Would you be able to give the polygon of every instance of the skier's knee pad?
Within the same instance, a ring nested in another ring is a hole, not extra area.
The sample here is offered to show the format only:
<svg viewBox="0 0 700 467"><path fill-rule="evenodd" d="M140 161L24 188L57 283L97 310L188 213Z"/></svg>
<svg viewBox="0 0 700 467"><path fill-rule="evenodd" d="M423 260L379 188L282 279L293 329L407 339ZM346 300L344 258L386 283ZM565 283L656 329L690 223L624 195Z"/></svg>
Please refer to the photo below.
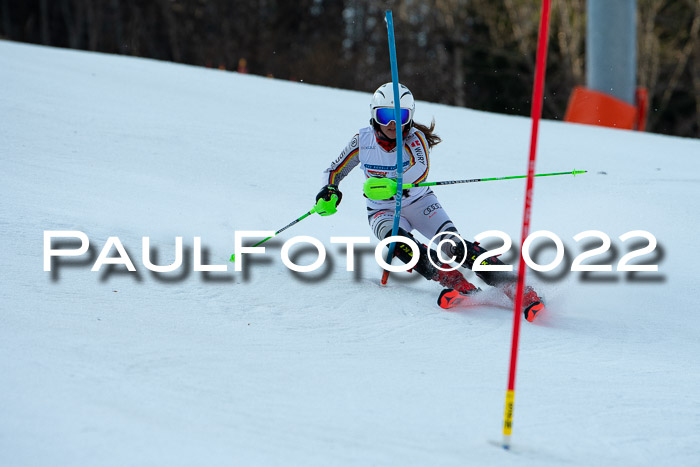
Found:
<svg viewBox="0 0 700 467"><path fill-rule="evenodd" d="M411 246L404 242L399 241L395 243L394 256L398 258L405 263L409 263L412 259L414 254ZM399 227L397 235L411 240L418 245L419 252L423 257L423 251L421 251L422 245L408 232ZM385 234L384 238L390 237L392 232L390 231Z"/></svg>
<svg viewBox="0 0 700 467"><path fill-rule="evenodd" d="M435 269L430 262L428 258L429 253L427 247L417 240L408 232L401 228L398 228L398 235L404 237L413 241L418 247L419 258L418 263L412 268L427 279L431 280L435 273ZM407 264L414 258L414 252L410 245L405 242L400 241L395 243L394 256L403 262ZM390 231L385 237L386 238L392 235Z"/></svg>
<svg viewBox="0 0 700 467"><path fill-rule="evenodd" d="M437 242L440 250L443 254L444 261L440 262L449 262L451 257L458 262L464 257L464 248L461 237L454 227L451 227L439 233L440 237L439 241ZM440 258L437 251L431 250L431 253L434 253L434 257L439 260ZM460 247L461 251L459 254L456 247Z"/></svg>
<svg viewBox="0 0 700 467"><path fill-rule="evenodd" d="M454 250L454 254L456 257L455 261L459 263L464 259L463 267L472 269L475 261L478 257L488 251L477 243L479 242L470 242L465 240L466 248L466 252L464 245L460 242ZM511 281L513 275L507 272L499 271L475 271L477 276L489 285L494 286ZM492 256L481 261L480 265L503 265L505 264L496 257Z"/></svg>
<svg viewBox="0 0 700 467"><path fill-rule="evenodd" d="M464 240L464 242L457 242L457 245L453 248L452 253L455 257L454 261L461 264L465 267L471 269L477 257L488 251L475 242L474 243ZM498 259L492 257L482 261L482 264L498 264ZM466 245L466 251L465 248L465 243Z"/></svg>

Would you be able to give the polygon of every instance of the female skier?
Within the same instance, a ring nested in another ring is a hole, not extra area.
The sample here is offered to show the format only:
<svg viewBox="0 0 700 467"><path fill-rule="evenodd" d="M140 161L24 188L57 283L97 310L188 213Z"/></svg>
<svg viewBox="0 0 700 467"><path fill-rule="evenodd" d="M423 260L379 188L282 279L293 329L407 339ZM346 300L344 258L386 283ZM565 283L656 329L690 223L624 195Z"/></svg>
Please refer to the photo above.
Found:
<svg viewBox="0 0 700 467"><path fill-rule="evenodd" d="M397 175L396 140L397 126L395 116L392 82L379 87L372 96L370 107L371 115L370 126L361 129L353 137L337 159L324 171L323 180L324 186L316 197L315 211L323 216L334 214L343 197L338 184L360 163L366 177L385 177L395 179ZM437 251L429 249L410 234L414 229L429 239L440 233L442 237L451 241L442 242L441 250L445 258L452 258L459 264L467 256L462 266L471 269L475 258L486 251L479 244L465 241L466 251L456 228L432 191L429 187L416 187L403 190L400 222L398 235L412 239L419 247L420 253L418 262L413 269L427 279L439 282L443 287L453 289L463 294L475 293L480 290L465 279L461 272L454 270L445 271ZM405 85L399 84L401 128L404 146L403 151L403 180L407 185L427 181L430 149L442 141L434 131L435 125L434 120L429 127L413 121L415 102L411 92ZM392 235L395 201L393 196L388 199L367 199L368 220L374 234L380 240ZM512 300L515 295L515 276L509 273L488 271L475 273L487 284L501 288ZM523 299L524 315L530 322L545 306L532 288L526 287ZM395 256L406 264L412 259L412 250L408 245L398 242L395 247ZM484 264L504 264L497 259L492 257ZM448 293L443 299L449 302L451 297Z"/></svg>

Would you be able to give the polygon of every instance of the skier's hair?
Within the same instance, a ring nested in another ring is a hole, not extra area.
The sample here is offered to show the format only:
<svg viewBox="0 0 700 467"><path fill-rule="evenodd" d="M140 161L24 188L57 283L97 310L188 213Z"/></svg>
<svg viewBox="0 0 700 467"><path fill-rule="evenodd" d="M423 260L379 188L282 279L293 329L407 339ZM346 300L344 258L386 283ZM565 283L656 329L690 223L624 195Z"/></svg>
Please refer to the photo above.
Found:
<svg viewBox="0 0 700 467"><path fill-rule="evenodd" d="M424 134L428 143L430 149L443 141L434 131L435 127L435 120L433 119L429 127L415 121L413 122L413 126Z"/></svg>

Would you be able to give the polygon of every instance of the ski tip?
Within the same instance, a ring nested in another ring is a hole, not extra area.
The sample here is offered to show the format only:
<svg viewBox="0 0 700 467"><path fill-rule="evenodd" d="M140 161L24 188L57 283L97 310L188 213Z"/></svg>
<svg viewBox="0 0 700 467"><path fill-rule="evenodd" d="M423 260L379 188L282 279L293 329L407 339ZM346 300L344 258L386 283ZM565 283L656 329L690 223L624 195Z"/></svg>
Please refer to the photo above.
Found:
<svg viewBox="0 0 700 467"><path fill-rule="evenodd" d="M437 303L441 308L446 309L451 308L454 304L455 300L460 296L459 292L453 289L448 288L442 290L438 298Z"/></svg>
<svg viewBox="0 0 700 467"><path fill-rule="evenodd" d="M537 301L527 307L524 311L525 318L528 322L532 322L535 320L536 316L540 314L545 309L544 305L541 301Z"/></svg>
<svg viewBox="0 0 700 467"><path fill-rule="evenodd" d="M235 254L232 254L229 260L231 262L235 262Z"/></svg>

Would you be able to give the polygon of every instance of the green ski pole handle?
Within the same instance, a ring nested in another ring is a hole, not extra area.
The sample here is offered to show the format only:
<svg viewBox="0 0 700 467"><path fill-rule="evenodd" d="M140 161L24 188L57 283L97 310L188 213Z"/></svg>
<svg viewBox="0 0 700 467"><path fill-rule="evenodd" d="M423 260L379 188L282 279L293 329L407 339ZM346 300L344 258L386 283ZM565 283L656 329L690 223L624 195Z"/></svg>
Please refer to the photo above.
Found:
<svg viewBox="0 0 700 467"><path fill-rule="evenodd" d="M388 199L396 194L396 181L389 178L384 178L370 177L365 182L363 189L366 196L371 199L378 200L383 200ZM414 184L403 184L404 189L419 187L435 186L490 181L518 179L527 178L527 175L484 178L430 182L425 182ZM533 175L537 177L564 175L574 175L588 173L585 170L581 171L574 170L569 172L563 172L539 174Z"/></svg>
<svg viewBox="0 0 700 467"><path fill-rule="evenodd" d="M277 235L287 229L291 227L312 214L315 213L315 207L306 213L275 232L273 235L264 239L252 246L252 247L256 247ZM231 262L235 262L235 253L231 255L230 260Z"/></svg>

